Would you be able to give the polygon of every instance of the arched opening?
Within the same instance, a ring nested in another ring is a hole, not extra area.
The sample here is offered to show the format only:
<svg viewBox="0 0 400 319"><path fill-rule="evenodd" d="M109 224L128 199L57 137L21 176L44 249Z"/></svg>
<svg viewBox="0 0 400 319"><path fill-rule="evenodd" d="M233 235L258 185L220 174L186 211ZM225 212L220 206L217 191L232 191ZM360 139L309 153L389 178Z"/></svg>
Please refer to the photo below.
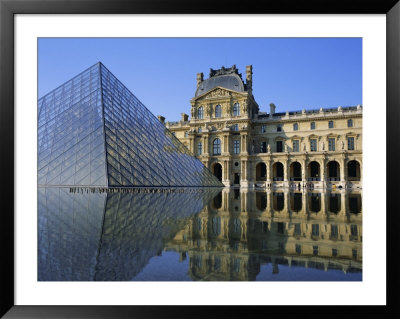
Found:
<svg viewBox="0 0 400 319"><path fill-rule="evenodd" d="M258 163L256 166L256 181L266 181L266 164L264 163Z"/></svg>
<svg viewBox="0 0 400 319"><path fill-rule="evenodd" d="M348 173L348 181L360 181L361 179L361 175L360 164L355 160L351 160L353 161L349 161L347 165Z"/></svg>
<svg viewBox="0 0 400 319"><path fill-rule="evenodd" d="M273 180L276 181L283 181L284 173L284 168L282 163L278 162L273 164Z"/></svg>
<svg viewBox="0 0 400 319"><path fill-rule="evenodd" d="M282 211L284 208L284 193L280 192L278 193L273 193L273 207L274 211Z"/></svg>
<svg viewBox="0 0 400 319"><path fill-rule="evenodd" d="M214 163L213 170L213 174L217 177L219 181L222 181L222 168L221 164L217 163L215 165Z"/></svg>
<svg viewBox="0 0 400 319"><path fill-rule="evenodd" d="M331 181L339 181L340 179L340 166L338 162L334 161L330 161L327 165L328 173L328 180Z"/></svg>
<svg viewBox="0 0 400 319"><path fill-rule="evenodd" d="M218 195L214 197L212 204L213 208L216 209L220 209L222 206L222 192L218 192L220 193Z"/></svg>
<svg viewBox="0 0 400 319"><path fill-rule="evenodd" d="M313 212L318 213L321 209L321 194L319 193L309 193L309 208L311 212Z"/></svg>
<svg viewBox="0 0 400 319"><path fill-rule="evenodd" d="M302 207L302 193L291 193L290 199L291 209L292 211L297 212L301 211Z"/></svg>
<svg viewBox="0 0 400 319"><path fill-rule="evenodd" d="M266 193L262 192L256 192L256 206L258 210L263 211L266 209L267 205L267 197Z"/></svg>
<svg viewBox="0 0 400 319"><path fill-rule="evenodd" d="M361 202L362 204L361 198L361 194L350 194L348 197L348 212L351 214L359 214L361 211Z"/></svg>
<svg viewBox="0 0 400 319"><path fill-rule="evenodd" d="M301 181L302 179L301 169L301 165L299 162L295 162L290 165L290 180L293 181Z"/></svg>
<svg viewBox="0 0 400 319"><path fill-rule="evenodd" d="M320 181L320 166L318 162L314 161L312 161L308 166L308 180L311 181Z"/></svg>
<svg viewBox="0 0 400 319"><path fill-rule="evenodd" d="M341 208L341 194L337 194L331 193L328 197L328 211L335 214L339 212Z"/></svg>

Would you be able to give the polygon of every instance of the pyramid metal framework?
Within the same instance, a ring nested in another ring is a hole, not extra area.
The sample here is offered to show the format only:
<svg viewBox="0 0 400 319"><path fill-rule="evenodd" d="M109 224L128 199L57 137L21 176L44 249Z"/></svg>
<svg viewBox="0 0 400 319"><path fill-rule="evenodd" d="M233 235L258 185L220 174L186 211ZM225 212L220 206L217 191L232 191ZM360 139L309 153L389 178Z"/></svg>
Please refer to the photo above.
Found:
<svg viewBox="0 0 400 319"><path fill-rule="evenodd" d="M38 185L114 187L135 187L140 186L163 187L186 186L223 186L213 174L196 158L103 64L99 62L38 100Z"/></svg>

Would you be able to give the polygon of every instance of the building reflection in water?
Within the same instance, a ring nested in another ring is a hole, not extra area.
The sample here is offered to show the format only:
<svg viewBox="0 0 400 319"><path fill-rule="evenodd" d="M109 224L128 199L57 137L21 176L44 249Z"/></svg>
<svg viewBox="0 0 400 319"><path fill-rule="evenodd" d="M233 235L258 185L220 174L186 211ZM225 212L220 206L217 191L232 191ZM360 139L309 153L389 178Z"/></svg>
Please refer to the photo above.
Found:
<svg viewBox="0 0 400 319"><path fill-rule="evenodd" d="M342 274L347 273L362 272L362 218L361 193L341 191L333 192L279 192L251 191L240 189L207 189L170 193L136 193L116 192L111 194L86 192L71 193L68 188L39 188L38 245L38 279L42 281L121 281L132 280L145 269L153 257L161 258L165 251L179 253L179 261L187 263L187 273L190 280L243 281L256 280L265 265L271 266L271 273L277 275L283 267L322 270L327 272L339 270ZM345 276L338 280L347 280Z"/></svg>
<svg viewBox="0 0 400 319"><path fill-rule="evenodd" d="M279 274L279 266L311 268L327 271L339 270L345 273L352 272L362 272L362 218L361 193L341 191L335 192L273 192L224 189L166 245L165 249L177 251L189 258L189 274L193 280L248 281L256 280L262 266L271 264L272 274Z"/></svg>

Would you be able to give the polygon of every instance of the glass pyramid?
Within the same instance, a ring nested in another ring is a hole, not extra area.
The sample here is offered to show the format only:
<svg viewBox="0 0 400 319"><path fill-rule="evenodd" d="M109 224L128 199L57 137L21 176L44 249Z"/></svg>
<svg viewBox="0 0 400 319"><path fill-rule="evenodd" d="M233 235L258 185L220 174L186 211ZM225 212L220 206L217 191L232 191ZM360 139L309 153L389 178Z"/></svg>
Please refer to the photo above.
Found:
<svg viewBox="0 0 400 319"><path fill-rule="evenodd" d="M158 187L191 186L223 186L211 172L197 159L190 152L104 65L99 62L38 100L38 185L125 187L147 186Z"/></svg>

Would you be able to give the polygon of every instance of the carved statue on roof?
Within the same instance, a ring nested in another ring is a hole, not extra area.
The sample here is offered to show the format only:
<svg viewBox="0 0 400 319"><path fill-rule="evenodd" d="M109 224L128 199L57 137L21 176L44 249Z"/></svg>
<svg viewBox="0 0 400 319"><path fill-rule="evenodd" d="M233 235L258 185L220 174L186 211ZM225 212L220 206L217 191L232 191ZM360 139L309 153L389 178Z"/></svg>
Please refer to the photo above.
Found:
<svg viewBox="0 0 400 319"><path fill-rule="evenodd" d="M221 69L217 69L215 70L211 68L210 69L209 77L217 76L222 75L232 74L235 73L241 76L242 75L238 73L238 68L237 70L236 65L234 65L230 68L226 68L223 66L222 65Z"/></svg>

